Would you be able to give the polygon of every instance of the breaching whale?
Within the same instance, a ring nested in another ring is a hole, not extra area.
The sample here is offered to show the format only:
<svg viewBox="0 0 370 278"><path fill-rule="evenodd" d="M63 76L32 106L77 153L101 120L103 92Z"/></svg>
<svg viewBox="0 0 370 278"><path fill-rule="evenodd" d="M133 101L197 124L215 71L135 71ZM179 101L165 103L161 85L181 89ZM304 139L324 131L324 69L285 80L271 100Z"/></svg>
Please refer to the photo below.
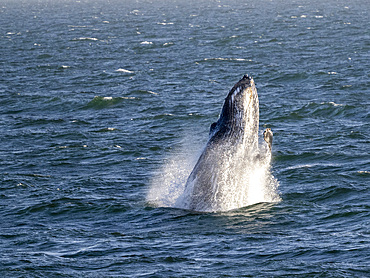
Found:
<svg viewBox="0 0 370 278"><path fill-rule="evenodd" d="M208 141L196 164L187 180L184 191L177 201L177 206L194 211L224 211L241 207L248 203L248 195L253 182L258 165L270 162L272 140L273 136L271 129L266 129L263 136L265 140L264 145L259 145L258 139L259 125L259 102L254 80L245 74L242 79L234 85L226 97L219 119L211 125Z"/></svg>

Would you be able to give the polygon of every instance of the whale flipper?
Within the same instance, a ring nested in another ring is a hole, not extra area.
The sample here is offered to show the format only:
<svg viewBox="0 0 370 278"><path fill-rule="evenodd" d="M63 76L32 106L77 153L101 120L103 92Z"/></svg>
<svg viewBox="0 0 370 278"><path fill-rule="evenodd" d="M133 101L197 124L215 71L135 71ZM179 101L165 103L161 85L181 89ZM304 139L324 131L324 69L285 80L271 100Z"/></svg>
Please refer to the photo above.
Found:
<svg viewBox="0 0 370 278"><path fill-rule="evenodd" d="M272 147L273 137L273 133L271 129L269 128L265 129L265 130L263 134L264 139L268 145L271 152Z"/></svg>

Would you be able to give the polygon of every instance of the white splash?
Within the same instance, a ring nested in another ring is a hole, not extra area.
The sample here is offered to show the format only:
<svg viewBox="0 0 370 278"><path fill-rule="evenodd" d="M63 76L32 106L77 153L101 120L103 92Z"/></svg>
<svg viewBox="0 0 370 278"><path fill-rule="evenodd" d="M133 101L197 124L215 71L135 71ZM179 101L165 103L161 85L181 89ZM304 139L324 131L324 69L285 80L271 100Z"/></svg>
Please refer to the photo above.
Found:
<svg viewBox="0 0 370 278"><path fill-rule="evenodd" d="M87 40L96 41L100 40L98 38L90 37L81 37L73 39L73 41L83 41Z"/></svg>
<svg viewBox="0 0 370 278"><path fill-rule="evenodd" d="M134 71L127 70L127 69L120 68L114 71L117 71L115 72L129 73L134 73Z"/></svg>
<svg viewBox="0 0 370 278"><path fill-rule="evenodd" d="M263 202L279 202L281 199L278 193L278 182L271 172L271 154L266 143L261 139L258 155L260 159L255 159L256 153L250 155L254 158L248 157L239 161L229 161L222 166L231 169L225 172L222 182L218 176L218 183L222 183L222 192L217 192L220 188L215 186L212 190L215 197L222 196L222 205L216 209L206 205L202 211L208 212L217 211L226 211L236 209ZM170 207L188 209L188 198L192 189L190 187L185 191L185 186L188 178L199 156L200 147L190 146L194 139L190 141L184 140L189 143L183 145L180 149L169 155L162 167L157 173L153 179L147 197L147 202L151 205L161 207ZM216 185L216 180L212 182ZM236 167L239 171L235 172Z"/></svg>
<svg viewBox="0 0 370 278"><path fill-rule="evenodd" d="M343 104L339 104L332 102L327 103L330 104L335 107L340 106L345 106ZM322 103L320 104L324 104L326 103Z"/></svg>
<svg viewBox="0 0 370 278"><path fill-rule="evenodd" d="M250 62L253 60L249 60L244 58L226 58L218 57L216 58L205 58L202 60L207 61L213 61L211 60L220 61L250 61Z"/></svg>
<svg viewBox="0 0 370 278"><path fill-rule="evenodd" d="M186 151L193 148L189 145L184 144L177 150L164 159L165 162L155 175L153 179L146 199L149 204L160 207L174 207L177 200L184 190L187 179L200 153Z"/></svg>
<svg viewBox="0 0 370 278"><path fill-rule="evenodd" d="M169 22L157 22L158 25L172 25L175 23Z"/></svg>

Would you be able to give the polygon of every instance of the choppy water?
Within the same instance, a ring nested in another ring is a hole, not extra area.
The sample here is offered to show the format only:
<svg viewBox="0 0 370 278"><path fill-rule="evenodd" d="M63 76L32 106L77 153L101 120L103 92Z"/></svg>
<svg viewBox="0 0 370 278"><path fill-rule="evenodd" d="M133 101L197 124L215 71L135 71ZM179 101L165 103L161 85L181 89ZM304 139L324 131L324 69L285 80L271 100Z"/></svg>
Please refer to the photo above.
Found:
<svg viewBox="0 0 370 278"><path fill-rule="evenodd" d="M0 277L295 277L368 277L370 272L369 190L370 180L369 132L370 122L369 66L370 34L368 25L369 5L366 0L344 1L169 1L39 1L5 0L0 3L0 130L1 142L0 189ZM260 101L260 128L271 127L274 133L272 171L279 184L280 203L261 203L227 212L198 214L174 208L149 206L145 198L158 179L177 182L188 174L184 169L191 168L207 139L210 124L216 120L227 92L246 73L254 76Z"/></svg>

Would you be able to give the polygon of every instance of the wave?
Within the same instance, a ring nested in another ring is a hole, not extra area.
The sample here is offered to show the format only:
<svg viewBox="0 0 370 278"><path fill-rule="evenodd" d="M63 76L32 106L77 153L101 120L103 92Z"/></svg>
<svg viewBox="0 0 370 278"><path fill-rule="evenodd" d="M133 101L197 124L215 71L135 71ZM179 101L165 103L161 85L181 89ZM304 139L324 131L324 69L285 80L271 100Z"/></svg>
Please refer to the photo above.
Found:
<svg viewBox="0 0 370 278"><path fill-rule="evenodd" d="M198 62L216 61L231 61L244 62L248 61L246 62L251 62L254 60L242 58L232 58L216 57L212 58L214 57L211 58L205 58L202 60L196 62L200 63Z"/></svg>
<svg viewBox="0 0 370 278"><path fill-rule="evenodd" d="M356 106L345 104L338 103L331 101L327 102L310 102L300 107L291 110L283 116L279 116L277 119L283 120L290 119L296 120L305 118L309 117L314 118L328 118L332 119L335 117L343 118L344 117L348 117L354 115L357 108ZM281 113L278 114L281 115Z"/></svg>
<svg viewBox="0 0 370 278"><path fill-rule="evenodd" d="M95 96L86 106L86 108L91 109L102 109L110 107L118 104L123 102L125 100L130 100L137 99L134 97L109 97Z"/></svg>
<svg viewBox="0 0 370 278"><path fill-rule="evenodd" d="M14 212L18 215L24 215L38 213L45 213L50 214L54 216L58 216L75 214L79 214L84 212L88 213L92 213L95 211L99 211L107 213L115 212L119 211L120 212L127 210L130 206L124 204L118 199L105 197L101 197L96 195L97 196L90 196L89 198L69 197L64 197L56 198L51 200L47 199L44 199L36 203L30 203L18 208ZM59 187L56 191L60 191Z"/></svg>
<svg viewBox="0 0 370 278"><path fill-rule="evenodd" d="M97 41L100 39L93 37L78 37L80 38L75 38L71 40L73 41Z"/></svg>
<svg viewBox="0 0 370 278"><path fill-rule="evenodd" d="M165 25L163 26L168 25L172 25L175 23L171 22L157 22L158 25Z"/></svg>
<svg viewBox="0 0 370 278"><path fill-rule="evenodd" d="M319 103L313 102L307 104L295 111L297 113L303 116L308 116L322 118L345 117L349 117L347 116L353 115L354 111L356 108L356 106L345 104L341 104L330 101L331 102L323 102Z"/></svg>
<svg viewBox="0 0 370 278"><path fill-rule="evenodd" d="M129 73L134 73L134 71L127 70L127 69L120 68L114 71L117 71L115 72Z"/></svg>

